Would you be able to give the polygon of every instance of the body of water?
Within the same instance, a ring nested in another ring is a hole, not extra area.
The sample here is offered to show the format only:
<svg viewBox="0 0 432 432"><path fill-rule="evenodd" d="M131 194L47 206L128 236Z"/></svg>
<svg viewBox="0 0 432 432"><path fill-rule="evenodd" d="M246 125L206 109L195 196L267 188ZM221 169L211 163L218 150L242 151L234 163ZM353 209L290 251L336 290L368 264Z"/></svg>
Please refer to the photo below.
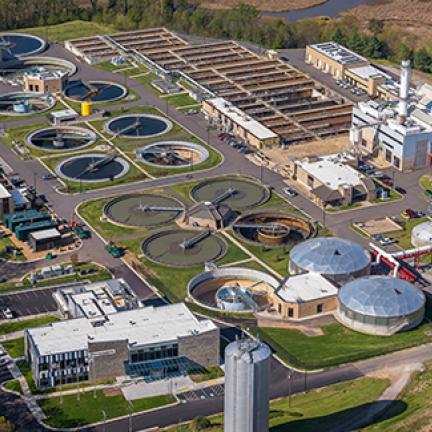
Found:
<svg viewBox="0 0 432 432"><path fill-rule="evenodd" d="M319 16L324 16L335 17L340 13L365 3L373 3L373 0L330 0L325 3L317 6L305 9L292 11L280 12L261 12L265 16L271 16L286 19L291 23L306 18L311 18Z"/></svg>

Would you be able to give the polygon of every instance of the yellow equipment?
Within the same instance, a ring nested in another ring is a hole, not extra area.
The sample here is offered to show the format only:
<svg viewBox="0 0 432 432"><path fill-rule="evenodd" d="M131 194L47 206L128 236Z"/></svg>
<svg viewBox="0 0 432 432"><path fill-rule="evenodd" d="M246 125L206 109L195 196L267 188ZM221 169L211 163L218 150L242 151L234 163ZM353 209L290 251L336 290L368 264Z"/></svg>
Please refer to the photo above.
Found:
<svg viewBox="0 0 432 432"><path fill-rule="evenodd" d="M91 103L87 101L83 101L81 104L81 115L83 116L87 116L91 115Z"/></svg>

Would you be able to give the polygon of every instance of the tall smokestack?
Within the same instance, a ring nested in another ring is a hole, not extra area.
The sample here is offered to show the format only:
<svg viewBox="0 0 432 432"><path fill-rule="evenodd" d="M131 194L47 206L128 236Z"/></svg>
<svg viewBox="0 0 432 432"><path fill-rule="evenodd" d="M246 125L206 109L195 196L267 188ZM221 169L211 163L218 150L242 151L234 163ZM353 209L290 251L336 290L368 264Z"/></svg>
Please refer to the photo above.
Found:
<svg viewBox="0 0 432 432"><path fill-rule="evenodd" d="M399 93L399 104L398 108L399 118L401 124L405 123L408 115L408 106L409 90L411 78L411 73L410 60L405 60L401 62L400 92Z"/></svg>

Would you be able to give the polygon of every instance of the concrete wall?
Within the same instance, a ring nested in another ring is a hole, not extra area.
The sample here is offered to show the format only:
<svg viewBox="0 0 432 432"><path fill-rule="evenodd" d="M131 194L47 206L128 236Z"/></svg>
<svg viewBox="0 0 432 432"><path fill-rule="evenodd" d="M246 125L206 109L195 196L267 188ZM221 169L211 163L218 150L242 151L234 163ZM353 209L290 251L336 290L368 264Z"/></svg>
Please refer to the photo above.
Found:
<svg viewBox="0 0 432 432"><path fill-rule="evenodd" d="M97 380L101 379L125 375L125 369L124 364L128 359L128 341L126 340L101 342L89 342L88 344L89 358L94 358L94 361L89 362L90 373L88 378Z"/></svg>
<svg viewBox="0 0 432 432"><path fill-rule="evenodd" d="M179 346L179 357L183 356L192 361L205 368L217 365L219 364L220 354L220 348L219 344L220 340L220 333L218 328L213 330L199 335L194 335L178 338Z"/></svg>
<svg viewBox="0 0 432 432"><path fill-rule="evenodd" d="M317 310L318 304L323 304L321 313L325 313L336 310L337 305L337 296L335 295L302 303L294 303L286 302L278 297L279 296L273 295L273 306L280 314L282 318L287 319L300 319L309 317L318 314ZM293 315L289 317L289 311L290 307L292 309Z"/></svg>

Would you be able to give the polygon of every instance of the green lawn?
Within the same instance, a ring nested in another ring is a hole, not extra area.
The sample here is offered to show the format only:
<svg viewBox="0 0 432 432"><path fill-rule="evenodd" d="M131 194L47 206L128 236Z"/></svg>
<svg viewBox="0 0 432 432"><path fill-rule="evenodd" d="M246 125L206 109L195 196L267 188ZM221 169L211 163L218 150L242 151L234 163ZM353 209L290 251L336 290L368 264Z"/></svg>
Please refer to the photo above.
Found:
<svg viewBox="0 0 432 432"><path fill-rule="evenodd" d="M51 112L58 110L64 109L64 105L59 102L57 102L53 107L45 111L27 114L13 115L0 115L0 126L5 127L3 126L7 126L7 123L22 121L22 120L34 118L39 117L46 115Z"/></svg>
<svg viewBox="0 0 432 432"><path fill-rule="evenodd" d="M2 343L3 348L7 351L12 358L14 358L21 357L25 355L24 338L25 337L20 337L20 338L8 340L3 342Z"/></svg>
<svg viewBox="0 0 432 432"><path fill-rule="evenodd" d="M14 391L18 393L22 394L22 388L20 383L18 379L14 379L14 380L9 381L4 384L4 387L9 390Z"/></svg>
<svg viewBox="0 0 432 432"><path fill-rule="evenodd" d="M10 238L11 237L5 236L1 238L0 239L0 254L1 258L3 258L7 260L19 262L23 262L26 261L26 258L20 249L15 248L15 252L9 253L7 253L6 248L7 247L14 246L14 244Z"/></svg>
<svg viewBox="0 0 432 432"><path fill-rule="evenodd" d="M195 105L199 105L201 104L191 97L189 95L187 92L183 92L185 93L181 93L174 95L165 97L162 99L168 100L168 103L173 106L177 108L186 106Z"/></svg>
<svg viewBox="0 0 432 432"><path fill-rule="evenodd" d="M253 333L273 347L279 357L289 364L299 368L316 369L334 366L345 363L364 359L415 346L432 341L432 336L427 334L432 330L432 324L424 324L413 330L387 337L367 335L355 332L335 323L321 327L325 335L312 337L305 335L299 331L275 328L258 328L252 329Z"/></svg>
<svg viewBox="0 0 432 432"><path fill-rule="evenodd" d="M93 390L80 394L80 400L74 395L65 396L62 404L59 397L55 397L44 399L37 401L47 417L45 422L52 427L65 428L77 427L101 421L103 418L102 410L106 412L107 419L123 416L128 414L128 404L121 393L113 396L106 396L102 390L97 390L96 399L93 396ZM174 397L170 395L139 399L132 402L133 412L139 412L173 403L176 401Z"/></svg>
<svg viewBox="0 0 432 432"><path fill-rule="evenodd" d="M2 342L3 347L9 354L12 358L22 357L24 354L24 339L23 337L15 339L12 339Z"/></svg>
<svg viewBox="0 0 432 432"><path fill-rule="evenodd" d="M375 420L374 424L363 429L364 432L393 432L430 431L430 426L432 423L432 369L430 363L425 371L415 373L410 383L395 402Z"/></svg>
<svg viewBox="0 0 432 432"><path fill-rule="evenodd" d="M104 62L100 63L94 65L95 68L102 70L127 76L128 77L139 74L146 73L149 71L143 64L137 64L135 67L133 64L129 63L119 66L114 65L109 61Z"/></svg>
<svg viewBox="0 0 432 432"><path fill-rule="evenodd" d="M48 38L49 41L54 41L61 42L66 40L102 34L110 33L115 31L115 28L111 26L99 24L99 23L80 20L74 20L76 21L71 21L61 24L21 29L17 30L22 33L30 33L43 38Z"/></svg>
<svg viewBox="0 0 432 432"><path fill-rule="evenodd" d="M420 186L424 189L432 190L432 176L430 175L426 175L422 176L419 182Z"/></svg>
<svg viewBox="0 0 432 432"><path fill-rule="evenodd" d="M355 380L337 384L303 394L293 396L290 403L286 397L270 403L270 432L330 432L337 426L348 421L361 410L364 405L369 404L377 399L389 384L387 380L364 377ZM223 432L223 419L222 414L211 418L212 427L204 429L201 432ZM195 431L188 425L174 426L163 430L167 432L191 432Z"/></svg>
<svg viewBox="0 0 432 432"><path fill-rule="evenodd" d="M42 326L59 320L59 318L55 316L51 316L47 315L49 316L44 316L36 318L26 320L6 322L7 323L0 324L0 335L3 335L24 330L30 328Z"/></svg>

